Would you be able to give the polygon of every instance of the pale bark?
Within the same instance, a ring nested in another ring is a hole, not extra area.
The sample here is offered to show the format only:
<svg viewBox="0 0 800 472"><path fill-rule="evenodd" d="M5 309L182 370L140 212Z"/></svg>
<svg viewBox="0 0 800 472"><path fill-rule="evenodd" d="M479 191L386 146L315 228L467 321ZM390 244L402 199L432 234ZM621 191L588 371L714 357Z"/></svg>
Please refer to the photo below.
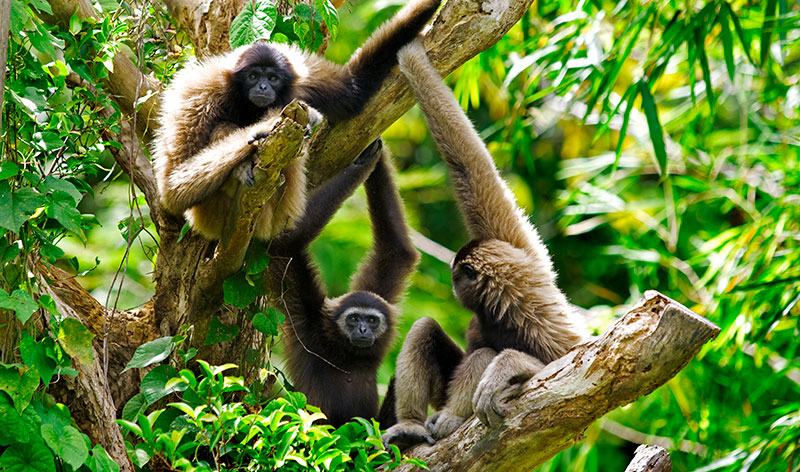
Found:
<svg viewBox="0 0 800 472"><path fill-rule="evenodd" d="M671 472L672 466L670 455L664 448L657 446L641 445L636 449L634 457L624 472Z"/></svg>
<svg viewBox="0 0 800 472"><path fill-rule="evenodd" d="M563 357L549 364L538 374L527 382L521 396L504 405L508 412L503 425L497 428L487 428L474 417L467 420L456 432L432 446L420 445L406 452L408 456L423 459L432 471L475 471L530 470L540 465L560 451L578 442L586 428L603 415L644 395L648 394L671 378L689 362L706 342L718 334L718 327L674 301L654 291L648 291L641 303L613 324L605 333L576 347ZM413 470L413 466L402 466L399 471Z"/></svg>
<svg viewBox="0 0 800 472"><path fill-rule="evenodd" d="M9 41L11 0L0 0L0 64L2 64L2 68L0 68L0 90L5 90L5 81L7 56ZM2 113L4 101L4 93L0 97L0 128L2 128L4 113Z"/></svg>

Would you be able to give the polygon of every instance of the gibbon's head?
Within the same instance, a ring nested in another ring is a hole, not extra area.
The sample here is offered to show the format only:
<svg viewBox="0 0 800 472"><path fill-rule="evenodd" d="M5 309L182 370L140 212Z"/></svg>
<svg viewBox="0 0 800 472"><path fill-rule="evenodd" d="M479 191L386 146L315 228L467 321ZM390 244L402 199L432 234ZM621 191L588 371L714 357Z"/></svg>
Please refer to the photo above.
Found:
<svg viewBox="0 0 800 472"><path fill-rule="evenodd" d="M535 288L536 275L531 266L532 262L529 254L501 240L490 239L488 240L473 240L460 249L453 260L451 267L454 294L465 307L474 312L488 315L498 318L504 317L509 310L518 308L531 300L527 293Z"/></svg>
<svg viewBox="0 0 800 472"><path fill-rule="evenodd" d="M233 69L233 81L239 98L245 98L254 107L263 110L270 108L282 108L290 102L292 97L292 87L297 79L297 75L288 57L277 48L265 42L257 42L243 49Z"/></svg>
<svg viewBox="0 0 800 472"><path fill-rule="evenodd" d="M336 300L332 313L333 319L341 335L347 339L351 346L359 350L371 348L384 339L385 335L391 332L392 328L391 322L392 318L391 313L392 307L380 297L373 293L365 291L354 291Z"/></svg>

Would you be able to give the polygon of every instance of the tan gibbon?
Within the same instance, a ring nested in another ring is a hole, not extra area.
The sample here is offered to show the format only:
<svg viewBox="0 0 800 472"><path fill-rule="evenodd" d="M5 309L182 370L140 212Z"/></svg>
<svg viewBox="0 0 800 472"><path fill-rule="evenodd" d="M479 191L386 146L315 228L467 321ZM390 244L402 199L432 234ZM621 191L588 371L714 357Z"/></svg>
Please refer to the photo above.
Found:
<svg viewBox="0 0 800 472"><path fill-rule="evenodd" d="M421 42L417 41L400 50L399 63L427 119L430 130L448 166L460 209L473 240L459 250L451 265L454 291L460 302L475 314L469 325L466 354L431 318L421 318L410 329L397 360L394 389L397 423L384 434L384 441L404 447L423 441L431 442L450 434L474 413L486 424L499 422L505 413L500 401L549 362L562 356L587 334L578 316L556 285L556 278L548 252L535 229L515 202L513 195L497 170L490 154L453 96L429 61ZM429 403L439 411L426 419Z"/></svg>
<svg viewBox="0 0 800 472"><path fill-rule="evenodd" d="M300 99L333 122L357 115L374 94L397 61L397 51L417 35L438 7L440 0L413 0L374 33L346 64L339 65L290 45L257 42L187 67L177 74L163 95L153 152L154 166L163 208L171 214L185 216L196 231L210 239L219 239L224 219L232 204L231 192L224 184L231 175L246 185L253 185L254 152L260 140L268 136L283 108L294 99ZM285 184L264 207L256 221L254 237L267 240L292 223L302 214L306 202L305 159L301 156L284 171ZM322 118L314 110L311 121L314 125Z"/></svg>

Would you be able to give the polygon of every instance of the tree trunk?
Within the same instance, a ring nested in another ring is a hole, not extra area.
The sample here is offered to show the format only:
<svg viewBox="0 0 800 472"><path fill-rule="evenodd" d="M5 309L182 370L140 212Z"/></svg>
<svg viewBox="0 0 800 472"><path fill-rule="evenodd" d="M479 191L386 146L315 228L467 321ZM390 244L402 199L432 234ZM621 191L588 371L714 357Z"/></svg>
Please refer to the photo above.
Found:
<svg viewBox="0 0 800 472"><path fill-rule="evenodd" d="M664 448L657 446L640 445L636 450L633 459L625 470L625 472L671 472L672 466L670 455Z"/></svg>

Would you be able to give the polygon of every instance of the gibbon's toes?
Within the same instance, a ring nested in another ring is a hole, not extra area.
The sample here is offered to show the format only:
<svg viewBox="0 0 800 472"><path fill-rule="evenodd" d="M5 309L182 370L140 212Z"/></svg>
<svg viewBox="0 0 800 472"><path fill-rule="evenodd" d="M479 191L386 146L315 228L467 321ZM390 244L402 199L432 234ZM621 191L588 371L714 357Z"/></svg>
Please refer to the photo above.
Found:
<svg viewBox="0 0 800 472"><path fill-rule="evenodd" d="M430 430L432 436L437 440L448 436L454 432L466 420L463 417L456 415L445 409L431 415L426 422L427 429Z"/></svg>
<svg viewBox="0 0 800 472"><path fill-rule="evenodd" d="M423 424L416 422L405 421L394 425L388 429L382 436L382 441L388 450L389 445L394 445L403 450L422 442L426 442L433 445L435 441Z"/></svg>
<svg viewBox="0 0 800 472"><path fill-rule="evenodd" d="M505 386L505 384L492 384L482 380L476 390L473 400L473 408L475 413L478 418L485 426L490 427L500 424L503 420L506 414L506 409L501 403Z"/></svg>
<svg viewBox="0 0 800 472"><path fill-rule="evenodd" d="M270 132L264 131L260 132L258 132L253 135L247 143L251 145L263 139L268 137L270 134Z"/></svg>
<svg viewBox="0 0 800 472"><path fill-rule="evenodd" d="M379 156L381 155L381 151L383 146L382 140L378 138L369 145L358 157L355 162L356 165L362 165L367 164L375 160Z"/></svg>
<svg viewBox="0 0 800 472"><path fill-rule="evenodd" d="M234 169L233 173L237 180L243 184L249 187L253 186L255 183L253 168L254 168L254 164L250 161L246 161L241 163Z"/></svg>

